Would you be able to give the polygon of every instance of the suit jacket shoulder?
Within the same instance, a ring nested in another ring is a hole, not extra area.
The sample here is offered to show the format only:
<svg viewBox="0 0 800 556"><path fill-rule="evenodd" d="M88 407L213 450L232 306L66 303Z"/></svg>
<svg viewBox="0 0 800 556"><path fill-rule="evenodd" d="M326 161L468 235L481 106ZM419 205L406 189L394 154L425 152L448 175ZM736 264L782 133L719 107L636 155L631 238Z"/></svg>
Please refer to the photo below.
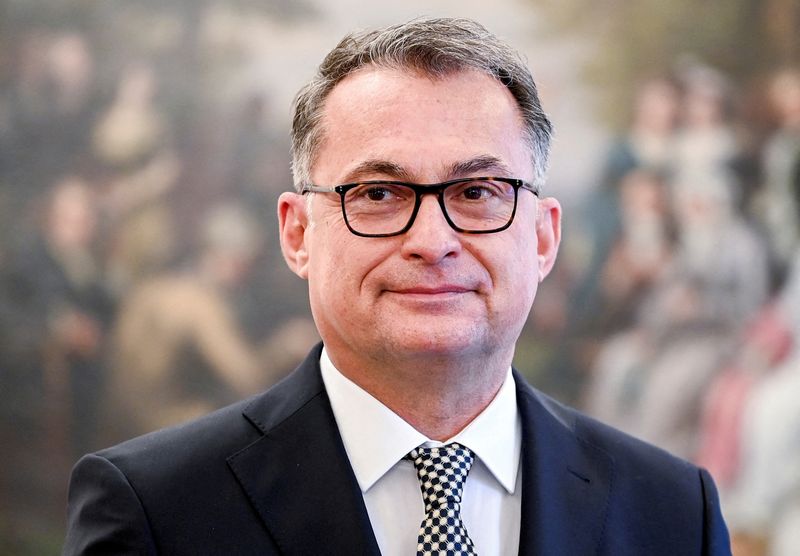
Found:
<svg viewBox="0 0 800 556"><path fill-rule="evenodd" d="M523 474L523 511L531 514L529 521L538 537L529 539L541 549L566 538L568 553L583 554L730 554L728 535L721 513L717 494L713 481L707 472L656 447L616 430L554 400L529 386L519 379L518 400L524 423Z"/></svg>
<svg viewBox="0 0 800 556"><path fill-rule="evenodd" d="M322 546L329 546L332 554L347 554L355 546L360 554L378 554L361 495L351 470L319 374L317 348L291 376L263 394L238 403L186 424L145 435L80 459L72 474L68 507L68 531L63 554L312 554Z"/></svg>

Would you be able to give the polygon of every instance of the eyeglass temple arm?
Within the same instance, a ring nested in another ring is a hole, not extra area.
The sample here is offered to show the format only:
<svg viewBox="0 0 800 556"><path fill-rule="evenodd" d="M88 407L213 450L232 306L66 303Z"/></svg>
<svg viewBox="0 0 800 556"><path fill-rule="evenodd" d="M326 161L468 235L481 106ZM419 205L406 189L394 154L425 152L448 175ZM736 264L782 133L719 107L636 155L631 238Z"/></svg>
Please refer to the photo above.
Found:
<svg viewBox="0 0 800 556"><path fill-rule="evenodd" d="M541 187L537 184L533 184L529 182L520 180L520 187L528 190L533 193L536 197L540 197Z"/></svg>
<svg viewBox="0 0 800 556"><path fill-rule="evenodd" d="M310 192L333 193L337 192L335 187L324 187L312 185L304 185L301 189L300 193L302 194Z"/></svg>

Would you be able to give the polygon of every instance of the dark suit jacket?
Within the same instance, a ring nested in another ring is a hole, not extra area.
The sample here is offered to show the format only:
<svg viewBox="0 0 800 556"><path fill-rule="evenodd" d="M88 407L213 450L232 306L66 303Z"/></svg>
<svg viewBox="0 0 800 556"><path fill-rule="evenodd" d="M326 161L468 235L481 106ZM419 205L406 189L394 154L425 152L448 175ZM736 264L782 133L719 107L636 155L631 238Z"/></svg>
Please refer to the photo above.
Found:
<svg viewBox="0 0 800 556"><path fill-rule="evenodd" d="M363 499L347 457L322 382L318 363L319 345L292 375L265 393L181 426L146 435L81 459L73 471L69 494L68 529L64 554L161 554L356 555L379 554ZM568 409L528 386L520 376L516 374L518 402L523 421L521 555L657 555L730 554L729 543L714 484L706 472Z"/></svg>

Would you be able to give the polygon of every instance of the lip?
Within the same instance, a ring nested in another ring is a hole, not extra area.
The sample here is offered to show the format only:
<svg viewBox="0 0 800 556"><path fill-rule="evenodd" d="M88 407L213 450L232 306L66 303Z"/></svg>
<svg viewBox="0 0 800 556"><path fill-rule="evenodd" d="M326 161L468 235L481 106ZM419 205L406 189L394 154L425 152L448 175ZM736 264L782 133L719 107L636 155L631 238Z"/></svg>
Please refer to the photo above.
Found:
<svg viewBox="0 0 800 556"><path fill-rule="evenodd" d="M423 296L427 295L431 296L453 294L457 294L468 293L474 291L472 288L456 285L445 284L447 285L429 286L416 286L404 288L392 288L387 290L388 292L397 294L408 295L418 295Z"/></svg>

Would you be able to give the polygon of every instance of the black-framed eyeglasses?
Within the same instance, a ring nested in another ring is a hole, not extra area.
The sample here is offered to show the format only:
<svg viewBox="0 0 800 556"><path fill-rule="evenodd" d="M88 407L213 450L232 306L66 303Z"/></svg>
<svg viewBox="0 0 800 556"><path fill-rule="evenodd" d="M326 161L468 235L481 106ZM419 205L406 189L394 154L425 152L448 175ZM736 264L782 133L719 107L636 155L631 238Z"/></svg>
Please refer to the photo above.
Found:
<svg viewBox="0 0 800 556"><path fill-rule="evenodd" d="M419 211L422 195L435 194L447 222L455 231L471 234L485 234L499 232L506 229L512 224L516 210L519 189L525 189L539 197L539 188L535 185L520 179L497 177L474 177L447 181L435 184L417 184L387 180L371 180L328 187L305 185L300 194L311 192L336 193L340 194L343 217L348 229L355 235L366 237L388 237L403 234L411 228Z"/></svg>

